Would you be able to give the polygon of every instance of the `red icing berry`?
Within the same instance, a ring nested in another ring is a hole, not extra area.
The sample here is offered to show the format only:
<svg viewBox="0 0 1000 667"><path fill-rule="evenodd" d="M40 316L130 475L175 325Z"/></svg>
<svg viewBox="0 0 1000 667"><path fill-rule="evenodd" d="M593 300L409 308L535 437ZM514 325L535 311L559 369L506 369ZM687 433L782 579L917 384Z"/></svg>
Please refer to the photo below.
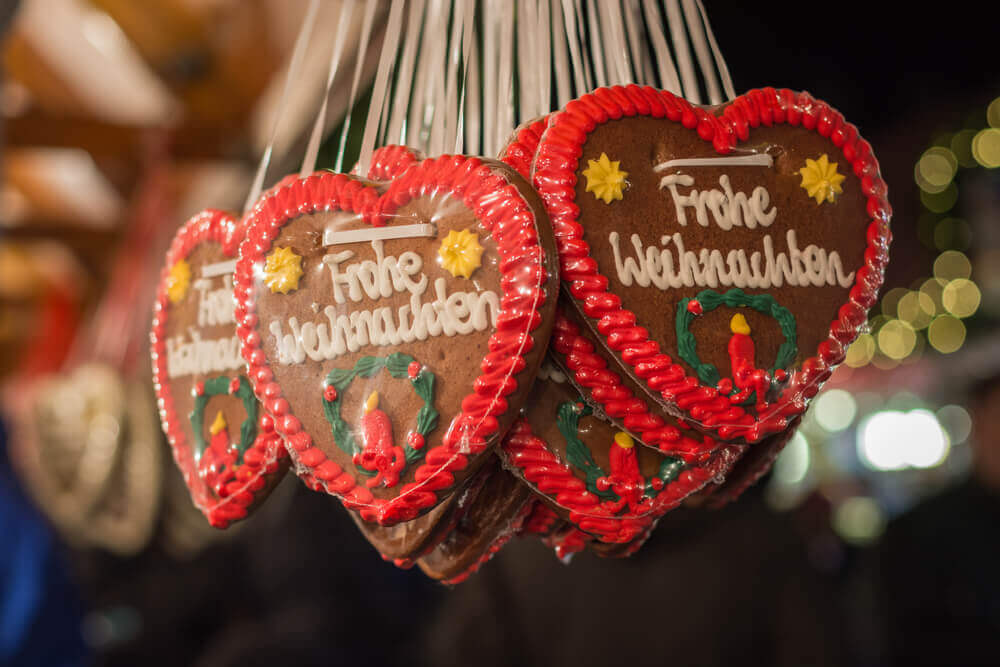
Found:
<svg viewBox="0 0 1000 667"><path fill-rule="evenodd" d="M420 363L413 361L408 366L407 371L409 378L414 379L420 373L421 367Z"/></svg>
<svg viewBox="0 0 1000 667"><path fill-rule="evenodd" d="M197 396L202 396L205 390L204 381L200 381L195 384L194 389L194 394Z"/></svg>
<svg viewBox="0 0 1000 667"><path fill-rule="evenodd" d="M326 385L324 392L324 397L328 402L332 402L336 400L338 396L338 393L336 389L333 385Z"/></svg>
<svg viewBox="0 0 1000 667"><path fill-rule="evenodd" d="M240 386L240 382L238 377L233 379L230 383L228 388L229 394L236 394L239 390Z"/></svg>
<svg viewBox="0 0 1000 667"><path fill-rule="evenodd" d="M417 432L411 432L408 436L408 443L411 448L415 450L419 450L423 448L425 444L424 436Z"/></svg>
<svg viewBox="0 0 1000 667"><path fill-rule="evenodd" d="M691 313L697 316L703 314L703 308L700 302L695 299L693 299L688 302L687 306L687 310Z"/></svg>

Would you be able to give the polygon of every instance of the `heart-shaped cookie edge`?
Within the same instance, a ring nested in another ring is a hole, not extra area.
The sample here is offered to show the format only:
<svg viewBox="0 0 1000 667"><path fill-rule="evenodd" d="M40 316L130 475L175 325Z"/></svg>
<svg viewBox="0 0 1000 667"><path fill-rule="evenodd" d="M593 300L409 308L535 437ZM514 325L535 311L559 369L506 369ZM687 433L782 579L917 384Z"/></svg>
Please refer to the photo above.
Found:
<svg viewBox="0 0 1000 667"><path fill-rule="evenodd" d="M534 377L541 355L532 369L523 357L538 345L547 346L555 300L551 296L556 275L542 245L536 215L515 186L477 157L446 156L420 161L405 169L381 195L367 182L342 174L320 171L277 190L256 205L240 250L235 279L238 330L254 391L274 417L275 429L284 437L296 466L366 520L388 525L412 519L433 506L455 485L454 474L470 466L470 457L479 457L493 444L487 439L503 434L499 418L511 412L505 397L518 389L518 376ZM384 500L375 498L368 488L319 449L291 412L262 349L254 298L253 270L276 239L281 227L297 216L335 209L357 212L371 223L433 188L446 188L457 194L493 234L501 262L503 296L496 330L489 337L489 350L481 367L488 367L476 380L446 432L444 443L428 451L412 482L404 484L396 496ZM532 244L537 252L525 252Z"/></svg>
<svg viewBox="0 0 1000 667"><path fill-rule="evenodd" d="M627 360L616 355L632 374L641 364L644 383L690 417L690 421L726 440L742 438L751 443L787 428L789 418L802 413L836 366L843 361L847 349L867 320L867 311L876 301L888 259L890 207L886 198L887 189L870 146L837 110L805 93L767 88L751 91L732 100L718 117L668 92L648 87L632 85L598 89L573 101L551 117L533 162L532 180L546 204L556 234L562 276L578 310L599 323L596 328L605 341L614 336L630 348ZM859 179L868 203L867 246L848 299L840 308L826 339L794 372L768 415L753 417L693 377L645 335L632 312L622 306L620 297L607 290L608 279L598 271L577 218L579 210L574 202L577 165L588 134L601 122L638 115L668 119L696 132L720 154L727 154L741 141L748 140L750 128L785 123L815 131L838 147Z"/></svg>
<svg viewBox="0 0 1000 667"><path fill-rule="evenodd" d="M224 255L235 259L243 228L231 213L215 209L207 209L191 217L180 227L168 250L158 285L154 303L150 337L153 382L161 425L175 462L180 470L193 501L212 526L225 529L231 523L247 517L251 506L263 499L286 470L287 462L285 447L273 429L273 421L265 409L260 416L260 433L248 451L273 451L279 456L274 460L265 460L268 456L261 456L261 470L250 479L242 490L216 502L211 496L195 493L192 483L197 471L191 453L191 448L174 408L174 399L170 391L166 365L166 327L168 303L167 285L170 269L179 261L188 257L199 243L214 242L221 244Z"/></svg>

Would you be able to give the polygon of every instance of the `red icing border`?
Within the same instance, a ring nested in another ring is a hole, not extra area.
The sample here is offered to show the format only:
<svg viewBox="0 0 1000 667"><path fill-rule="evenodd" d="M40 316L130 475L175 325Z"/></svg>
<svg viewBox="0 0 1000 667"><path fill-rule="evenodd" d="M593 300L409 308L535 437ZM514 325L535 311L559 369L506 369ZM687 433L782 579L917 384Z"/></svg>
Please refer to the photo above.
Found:
<svg viewBox="0 0 1000 667"><path fill-rule="evenodd" d="M196 483L197 472L191 453L191 448L174 408L174 399L170 392L166 364L167 281L171 267L178 261L186 258L198 244L205 242L219 242L226 257L236 257L241 227L232 215L223 211L208 209L193 216L178 230L168 251L157 289L150 336L154 388L158 402L161 424L169 442L175 461L180 469L193 500L212 525L224 529L229 523L245 518L249 508L268 487L267 477L281 471L281 461L287 454L273 428L273 422L266 409L260 411L260 434L244 455L244 463L260 471L243 481L244 487L221 500L208 492L206 485ZM277 454L277 459L268 460L271 449Z"/></svg>
<svg viewBox="0 0 1000 667"><path fill-rule="evenodd" d="M835 109L805 93L769 88L751 91L734 99L718 117L668 92L635 85L602 88L569 103L564 110L553 115L534 159L533 181L547 207L555 230L563 279L584 314L597 321L597 329L617 354L649 388L680 409L695 423L726 440L742 438L752 442L787 428L789 418L802 413L838 363L867 320L867 310L875 303L888 259L890 207L886 198L887 189L869 143ZM620 298L608 290L608 279L598 272L580 224L576 221L575 172L588 134L600 123L640 114L682 123L724 155L749 135L749 128L779 124L799 125L831 140L850 164L868 198L867 212L871 220L868 227L864 266L859 267L847 302L841 307L827 339L820 344L816 355L805 360L792 376L768 415L755 418L740 407L733 405L713 387L706 387L660 350L658 342L650 340L633 312L623 307Z"/></svg>
<svg viewBox="0 0 1000 667"><path fill-rule="evenodd" d="M411 519L439 502L441 494L455 485L454 474L468 467L470 459L489 449L488 438L497 435L500 425L499 418L509 410L505 397L517 389L517 376L527 367L523 354L536 345L531 333L541 325L547 277L533 211L516 188L479 159L460 156L445 156L416 163L395 180L381 197L375 189L346 175L321 172L298 180L266 197L255 207L237 265L235 283L238 329L255 393L275 417L275 428L285 439L294 461L329 493L339 496L346 507L359 511L363 519L387 525ZM390 499L376 499L368 488L319 449L291 411L265 357L254 300L253 267L264 260L282 226L298 216L336 208L361 214L372 225L386 224L383 218L411 199L438 191L453 191L493 235L500 256L502 300L496 331L489 338L489 351L481 365L482 372L461 404L462 411L449 425L442 444L429 450L413 481L402 486L398 495Z"/></svg>
<svg viewBox="0 0 1000 667"><path fill-rule="evenodd" d="M588 490L584 481L576 476L569 465L563 462L551 451L546 442L535 434L526 420L520 418L509 431L501 446L505 461L511 465L540 493L552 498L556 504L569 510L569 521L581 530L609 543L629 543L650 527L655 519L679 505L681 501L727 470L743 448L739 445L730 445L722 449L705 465L687 468L681 472L675 480L664 487L653 501L650 512L641 516L625 514L612 514L602 507L600 498Z"/></svg>

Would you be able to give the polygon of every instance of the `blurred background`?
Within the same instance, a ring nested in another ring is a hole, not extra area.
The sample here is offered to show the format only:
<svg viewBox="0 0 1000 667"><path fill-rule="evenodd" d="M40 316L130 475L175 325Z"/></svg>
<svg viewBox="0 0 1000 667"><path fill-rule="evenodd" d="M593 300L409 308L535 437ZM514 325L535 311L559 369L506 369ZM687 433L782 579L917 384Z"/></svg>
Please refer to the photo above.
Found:
<svg viewBox="0 0 1000 667"><path fill-rule="evenodd" d="M1000 137L1000 59L997 12L972 1L908 6L848 1L818 7L789 2L705 4L739 92L766 84L808 90L838 108L876 148L894 211L892 257L882 298L861 335L769 475L737 503L718 512L685 507L666 517L646 547L626 562L580 555L567 567L538 543L516 540L471 580L451 591L381 561L336 502L287 479L256 517L231 530L213 531L192 507L163 443L149 386L147 337L149 306L165 248L180 222L204 207L241 210L277 109L290 54L307 3L300 0L26 0L0 3L3 68L0 85L0 665L470 664L594 664L628 660L643 664L996 664L1000 649ZM288 100L265 186L298 168L326 77L328 40L313 40ZM331 166L348 100L346 86L334 86L319 166ZM380 9L362 80L372 80L386 12ZM339 2L322 2L316 30L331 37Z"/></svg>

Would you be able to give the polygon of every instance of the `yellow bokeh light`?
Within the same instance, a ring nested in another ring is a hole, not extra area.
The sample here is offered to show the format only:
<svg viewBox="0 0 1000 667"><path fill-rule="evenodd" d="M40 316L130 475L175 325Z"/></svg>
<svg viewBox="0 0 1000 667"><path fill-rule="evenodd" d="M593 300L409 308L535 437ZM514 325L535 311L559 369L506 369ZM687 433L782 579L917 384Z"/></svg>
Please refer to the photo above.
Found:
<svg viewBox="0 0 1000 667"><path fill-rule="evenodd" d="M871 361L872 366L880 370L891 370L896 368L900 365L900 361L889 357L883 354L875 354Z"/></svg>
<svg viewBox="0 0 1000 667"><path fill-rule="evenodd" d="M878 347L888 357L895 360L901 360L908 356L913 350L916 343L916 334L913 328L907 323L897 319L893 319L883 325L878 334Z"/></svg>
<svg viewBox="0 0 1000 667"><path fill-rule="evenodd" d="M941 298L942 293L945 282L942 279L932 278L925 281L920 288L920 292L930 297L934 305L934 310L937 314L943 312L943 306Z"/></svg>
<svg viewBox="0 0 1000 667"><path fill-rule="evenodd" d="M922 204L929 210L936 213L945 213L951 209L957 201L958 197L958 191L954 182L950 182L941 192L933 193L921 189L920 196Z"/></svg>
<svg viewBox="0 0 1000 667"><path fill-rule="evenodd" d="M967 318L975 313L981 303L981 293L977 285L969 280L961 278L950 281L942 291L942 304L949 313L959 318Z"/></svg>
<svg viewBox="0 0 1000 667"><path fill-rule="evenodd" d="M995 168L1000 166L1000 130L994 127L982 130L973 138L971 145L973 157L983 166L987 168Z"/></svg>
<svg viewBox="0 0 1000 667"><path fill-rule="evenodd" d="M897 310L899 302L909 292L906 288L896 287L886 292L881 299L881 309L883 314L888 317L893 317L897 316Z"/></svg>
<svg viewBox="0 0 1000 667"><path fill-rule="evenodd" d="M971 143L976 134L976 130L966 129L956 133L951 140L950 145L951 149L957 160L959 165L963 167L968 168L976 166L976 161L972 154Z"/></svg>
<svg viewBox="0 0 1000 667"><path fill-rule="evenodd" d="M873 336L869 334L861 334L849 347L846 354L845 364L853 368L858 368L867 365L872 359L875 353L875 342Z"/></svg>
<svg viewBox="0 0 1000 667"><path fill-rule="evenodd" d="M951 249L957 249L961 250L969 247L971 239L971 230L968 223L964 220L956 218L946 218L936 223L933 231L934 245L937 249L943 251Z"/></svg>
<svg viewBox="0 0 1000 667"><path fill-rule="evenodd" d="M1000 128L1000 96L991 102L987 108L987 121L990 126L994 128Z"/></svg>
<svg viewBox="0 0 1000 667"><path fill-rule="evenodd" d="M971 262L966 255L958 251L950 250L941 253L936 259L933 266L933 275L940 281L948 281L958 279L966 279L970 277L972 268Z"/></svg>
<svg viewBox="0 0 1000 667"><path fill-rule="evenodd" d="M926 192L933 194L941 193L952 182L958 166L957 158L949 148L935 146L925 151L915 166L915 180L919 187Z"/></svg>
<svg viewBox="0 0 1000 667"><path fill-rule="evenodd" d="M939 315L929 326L927 335L931 346L941 353L948 354L956 351L963 345L966 335L966 329L962 321L950 315Z"/></svg>
<svg viewBox="0 0 1000 667"><path fill-rule="evenodd" d="M899 300L897 308L898 317L909 324L912 328L919 330L928 326L937 312L933 299L926 294L918 291L910 291Z"/></svg>

